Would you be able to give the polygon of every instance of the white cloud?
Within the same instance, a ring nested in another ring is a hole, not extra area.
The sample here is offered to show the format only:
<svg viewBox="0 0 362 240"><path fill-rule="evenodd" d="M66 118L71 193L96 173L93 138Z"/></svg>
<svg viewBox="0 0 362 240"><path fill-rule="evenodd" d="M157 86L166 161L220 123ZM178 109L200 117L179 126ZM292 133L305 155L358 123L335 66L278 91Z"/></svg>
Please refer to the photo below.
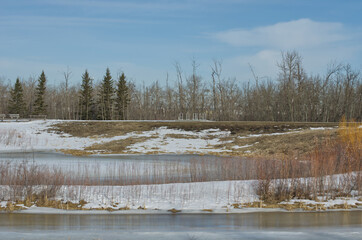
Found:
<svg viewBox="0 0 362 240"><path fill-rule="evenodd" d="M301 19L293 21L282 22L272 25L254 28L252 29L234 29L221 32L211 35L215 38L220 41L236 46L249 46L270 47L282 49L287 49L305 47L313 47L323 45L323 44L347 40L349 36L345 32L342 24L334 22L318 22L307 19Z"/></svg>
<svg viewBox="0 0 362 240"><path fill-rule="evenodd" d="M238 56L224 60L224 70L227 75L236 76L240 80L244 82L249 80L253 81L253 76L249 64L251 65L255 73L259 78L264 79L264 77L275 77L278 70L277 66L277 62L280 57L280 51L274 50L263 50L254 54Z"/></svg>
<svg viewBox="0 0 362 240"><path fill-rule="evenodd" d="M282 22L272 25L258 27L251 29L237 29L220 32L213 34L212 37L233 47L246 47L235 51L234 55L224 60L226 73L236 76L241 80L251 80L253 77L250 71L249 64L251 64L259 77L267 76L273 79L277 76L278 70L277 64L281 59L281 51L295 50L302 56L304 65L307 72L315 74L319 73L321 74L325 73L327 65L332 61L339 62L347 62L358 67L362 46L360 42L361 37L359 29L350 29L342 24L334 22L319 22L308 19L301 19L293 21Z"/></svg>

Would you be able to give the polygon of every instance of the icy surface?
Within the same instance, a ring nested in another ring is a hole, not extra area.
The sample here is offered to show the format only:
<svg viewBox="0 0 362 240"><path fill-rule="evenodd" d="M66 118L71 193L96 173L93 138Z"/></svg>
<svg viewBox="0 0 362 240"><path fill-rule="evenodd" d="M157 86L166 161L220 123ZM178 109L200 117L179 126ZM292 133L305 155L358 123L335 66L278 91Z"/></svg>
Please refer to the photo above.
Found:
<svg viewBox="0 0 362 240"><path fill-rule="evenodd" d="M212 215L196 214L167 215L163 214L151 215L122 215L113 213L90 215L65 214L67 215L53 214L4 214L0 216L0 239L103 239L158 239L172 240L209 239L291 239L295 240L316 239L320 240L341 239L361 239L362 230L359 226L361 222L357 212L331 212L323 214L317 213L288 213L275 212L271 213L225 214Z"/></svg>

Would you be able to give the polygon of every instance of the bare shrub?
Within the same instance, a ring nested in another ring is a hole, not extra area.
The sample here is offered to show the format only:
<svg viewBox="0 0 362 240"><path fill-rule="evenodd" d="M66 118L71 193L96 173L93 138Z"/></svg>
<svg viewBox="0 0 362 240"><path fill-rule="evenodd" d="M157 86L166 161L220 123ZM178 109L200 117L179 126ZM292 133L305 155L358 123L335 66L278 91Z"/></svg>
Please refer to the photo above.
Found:
<svg viewBox="0 0 362 240"><path fill-rule="evenodd" d="M35 195L50 197L54 197L59 189L64 183L64 175L60 169L56 168L50 168L47 166L42 165L38 165L34 163L30 163L26 161L20 162L11 162L9 161L5 162L0 162L0 185L6 185L10 187L10 199L16 200L21 199L31 198ZM1 196L2 199L6 196Z"/></svg>

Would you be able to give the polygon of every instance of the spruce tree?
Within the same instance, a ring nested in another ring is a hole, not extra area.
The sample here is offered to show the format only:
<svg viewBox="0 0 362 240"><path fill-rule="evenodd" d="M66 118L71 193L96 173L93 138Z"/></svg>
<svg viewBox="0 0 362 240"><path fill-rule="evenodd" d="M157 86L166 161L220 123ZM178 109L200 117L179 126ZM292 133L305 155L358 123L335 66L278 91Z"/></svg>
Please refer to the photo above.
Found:
<svg viewBox="0 0 362 240"><path fill-rule="evenodd" d="M46 115L47 113L46 109L47 105L46 105L44 100L45 96L46 86L46 77L44 72L43 70L39 78L38 79L38 84L36 88L36 99L34 105L34 110L33 114L36 115Z"/></svg>
<svg viewBox="0 0 362 240"><path fill-rule="evenodd" d="M9 109L9 113L14 114L18 114L22 116L24 115L25 110L25 106L23 94L23 89L19 78L17 78L13 89L10 90L11 100L10 98Z"/></svg>
<svg viewBox="0 0 362 240"><path fill-rule="evenodd" d="M101 87L99 95L99 101L101 113L102 114L101 118L104 120L108 120L112 119L112 114L113 100L114 102L113 96L114 92L113 81L110 72L109 68L106 68L106 73L101 84Z"/></svg>
<svg viewBox="0 0 362 240"><path fill-rule="evenodd" d="M119 117L119 119L124 120L127 118L126 113L127 107L129 103L129 97L128 88L125 75L122 73L118 80L117 84L116 97L116 106Z"/></svg>
<svg viewBox="0 0 362 240"><path fill-rule="evenodd" d="M82 83L80 93L81 114L81 118L84 120L94 119L94 107L93 94L92 79L91 79L87 70L85 70L85 72L82 76Z"/></svg>

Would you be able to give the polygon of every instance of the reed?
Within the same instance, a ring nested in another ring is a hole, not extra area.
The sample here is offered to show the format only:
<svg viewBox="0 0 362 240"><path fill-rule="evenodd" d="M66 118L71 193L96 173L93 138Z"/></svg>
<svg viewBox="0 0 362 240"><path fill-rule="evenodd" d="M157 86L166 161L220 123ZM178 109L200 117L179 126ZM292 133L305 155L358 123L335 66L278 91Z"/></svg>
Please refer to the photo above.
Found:
<svg viewBox="0 0 362 240"><path fill-rule="evenodd" d="M150 185L149 194L153 191L154 184L185 183L216 181L245 180L258 180L255 189L261 200L272 203L296 198L305 199L314 199L318 197L331 198L356 194L360 196L362 184L361 173L361 131L360 124L342 122L340 126L338 139L327 139L315 142L315 149L309 156L301 158L297 155L289 155L281 159L252 158L254 159L231 157L196 157L189 160L167 161L162 162L154 161L149 163L129 162L119 161L103 163L78 163L78 165L63 166L55 165L51 166L37 163L36 160L19 162L11 161L0 161L0 185L8 187L0 193L0 199L10 198L14 200L39 198L45 201L56 196L60 188L68 186L69 191L67 195L81 196L85 193L88 186L99 186L108 198L116 198L112 186L133 186L128 193L132 198L141 199L144 194L137 186L142 185ZM189 188L179 193L175 193L170 189L165 190L165 196L171 197L176 194L182 194L183 201L189 201L193 190ZM243 189L231 184L227 191L234 194L230 202L241 198ZM216 192L216 200L219 193Z"/></svg>

